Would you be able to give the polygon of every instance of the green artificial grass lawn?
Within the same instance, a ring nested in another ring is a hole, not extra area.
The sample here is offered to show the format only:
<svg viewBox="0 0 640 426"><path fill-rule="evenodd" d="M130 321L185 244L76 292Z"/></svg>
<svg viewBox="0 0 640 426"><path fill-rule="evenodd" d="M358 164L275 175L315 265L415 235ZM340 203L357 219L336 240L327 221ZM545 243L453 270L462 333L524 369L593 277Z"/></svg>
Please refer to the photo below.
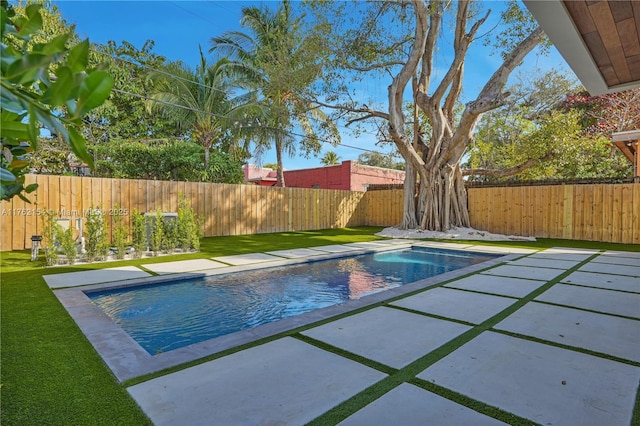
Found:
<svg viewBox="0 0 640 426"><path fill-rule="evenodd" d="M42 279L42 275L91 269L228 255L368 241L379 239L374 234L382 228L363 227L330 230L203 238L200 253L56 268L44 268L44 261L30 262L30 252L0 252L0 318L1 322L0 421L3 425L29 425L33 424L62 425L104 425L150 424L149 420L128 395L124 386L118 382ZM534 242L472 242L477 244L525 247L542 249L554 246L640 251L640 246L545 239Z"/></svg>

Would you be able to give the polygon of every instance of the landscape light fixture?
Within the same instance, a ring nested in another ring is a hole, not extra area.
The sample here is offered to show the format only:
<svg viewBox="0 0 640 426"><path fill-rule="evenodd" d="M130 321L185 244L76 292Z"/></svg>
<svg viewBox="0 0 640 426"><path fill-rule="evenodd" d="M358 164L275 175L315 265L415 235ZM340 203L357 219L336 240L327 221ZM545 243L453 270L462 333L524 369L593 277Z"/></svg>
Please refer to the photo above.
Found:
<svg viewBox="0 0 640 426"><path fill-rule="evenodd" d="M33 235L31 238L32 244L31 257L31 261L36 261L38 258L39 249L40 243L42 240L42 236L40 235Z"/></svg>

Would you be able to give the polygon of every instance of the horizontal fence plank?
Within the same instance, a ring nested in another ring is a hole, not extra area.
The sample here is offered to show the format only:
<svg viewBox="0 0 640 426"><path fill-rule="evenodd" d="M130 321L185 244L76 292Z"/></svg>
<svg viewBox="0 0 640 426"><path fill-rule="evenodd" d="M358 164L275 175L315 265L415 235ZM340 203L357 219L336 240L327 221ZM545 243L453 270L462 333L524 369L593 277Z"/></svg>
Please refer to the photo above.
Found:
<svg viewBox="0 0 640 426"><path fill-rule="evenodd" d="M31 249L31 236L42 233L41 215L44 210L52 210L62 218L84 218L88 209L99 206L108 213L110 227L113 214L121 212L127 226L134 211L149 212L158 208L165 212L176 211L179 197L185 195L201 219L204 236L233 235L310 230L360 226L393 226L401 223L403 212L403 189L396 189L362 192L298 188L281 188L194 182L178 182L39 175L26 175L26 184L39 183L38 190L28 195L31 205L17 198L0 203L0 251ZM514 187L480 187L467 189L471 227L494 233L541 237L640 244L640 183L599 184Z"/></svg>

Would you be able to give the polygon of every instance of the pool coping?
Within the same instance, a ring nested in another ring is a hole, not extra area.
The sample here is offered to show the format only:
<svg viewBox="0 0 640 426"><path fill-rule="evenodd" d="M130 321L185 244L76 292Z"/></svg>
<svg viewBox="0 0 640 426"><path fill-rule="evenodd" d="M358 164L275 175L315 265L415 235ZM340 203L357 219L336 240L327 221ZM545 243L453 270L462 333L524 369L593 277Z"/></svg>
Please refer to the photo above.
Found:
<svg viewBox="0 0 640 426"><path fill-rule="evenodd" d="M437 248L432 244L422 244L418 241L405 244L401 244L302 258L288 259L186 273L170 274L145 278L57 289L52 291L113 373L119 382L180 365L230 349L283 333L340 315L349 313L393 298L424 289L522 257L525 253L512 253L501 256L495 252L462 245L457 250L499 255L498 257L473 265L400 286L320 309L190 345L155 355L151 355L88 298L86 293L96 291L210 276L244 271L296 265L418 246Z"/></svg>

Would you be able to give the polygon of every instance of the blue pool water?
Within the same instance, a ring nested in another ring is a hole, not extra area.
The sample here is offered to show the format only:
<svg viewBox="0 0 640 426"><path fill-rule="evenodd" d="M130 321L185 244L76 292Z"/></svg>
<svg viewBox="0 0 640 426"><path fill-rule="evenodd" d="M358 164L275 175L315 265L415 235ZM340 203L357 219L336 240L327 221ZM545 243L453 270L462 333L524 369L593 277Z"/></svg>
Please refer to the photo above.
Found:
<svg viewBox="0 0 640 426"><path fill-rule="evenodd" d="M413 247L412 249L368 254L277 268L273 268L166 283L109 290L87 293L88 297L138 342L146 350L152 355L296 315L401 285L413 282L491 259L496 255Z"/></svg>

